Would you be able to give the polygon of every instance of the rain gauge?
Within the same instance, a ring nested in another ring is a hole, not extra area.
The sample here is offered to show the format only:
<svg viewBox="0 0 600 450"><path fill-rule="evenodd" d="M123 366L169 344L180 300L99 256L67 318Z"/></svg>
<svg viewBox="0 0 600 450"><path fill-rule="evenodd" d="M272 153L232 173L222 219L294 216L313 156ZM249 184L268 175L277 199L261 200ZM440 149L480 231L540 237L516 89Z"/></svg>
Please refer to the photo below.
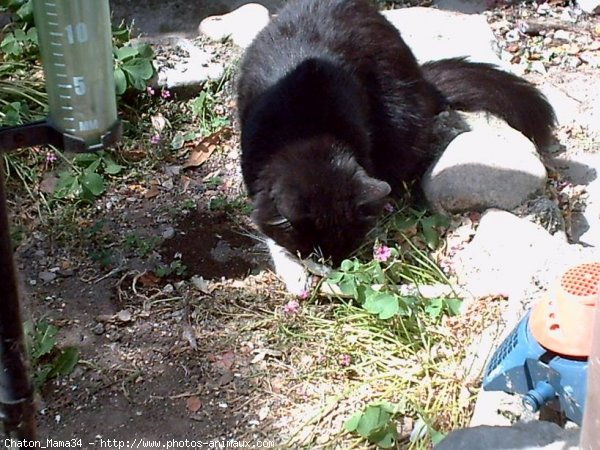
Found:
<svg viewBox="0 0 600 450"><path fill-rule="evenodd" d="M111 38L110 15L108 1L88 0L34 0L34 19L40 38L40 47L45 76L49 107L48 123L54 128L67 136L65 150L74 145L73 150L97 150L114 141L115 129L118 125L113 70L113 58Z"/></svg>
<svg viewBox="0 0 600 450"><path fill-rule="evenodd" d="M33 0L34 19L38 34L49 106L47 119L30 124L0 128L0 152L28 146L49 144L66 151L82 152L99 150L117 142L121 134L121 124L117 117L109 4L109 0ZM35 439L35 412L32 387L28 374L19 303L20 295L13 259L4 186L3 163L0 172L0 421L9 443L15 441L7 448L20 447L19 442Z"/></svg>

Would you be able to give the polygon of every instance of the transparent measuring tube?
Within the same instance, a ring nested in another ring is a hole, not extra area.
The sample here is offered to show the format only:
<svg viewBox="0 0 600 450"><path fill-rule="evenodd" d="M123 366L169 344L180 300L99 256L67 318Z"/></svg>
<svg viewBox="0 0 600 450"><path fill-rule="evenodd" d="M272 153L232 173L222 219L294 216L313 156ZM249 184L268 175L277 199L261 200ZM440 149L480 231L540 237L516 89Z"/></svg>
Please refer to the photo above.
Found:
<svg viewBox="0 0 600 450"><path fill-rule="evenodd" d="M117 122L117 117L109 4L109 0L33 0L34 18L38 34L49 105L49 113L48 120L53 127L63 133L83 140L87 148L101 147L103 137Z"/></svg>

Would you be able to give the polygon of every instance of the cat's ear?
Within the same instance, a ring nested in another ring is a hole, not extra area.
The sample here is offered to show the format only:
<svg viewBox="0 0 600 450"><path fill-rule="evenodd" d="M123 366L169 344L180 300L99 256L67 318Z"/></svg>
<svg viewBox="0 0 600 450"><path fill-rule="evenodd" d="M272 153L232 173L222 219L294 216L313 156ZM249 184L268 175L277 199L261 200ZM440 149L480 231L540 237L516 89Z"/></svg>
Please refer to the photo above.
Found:
<svg viewBox="0 0 600 450"><path fill-rule="evenodd" d="M381 201L391 193L391 186L384 181L373 178L365 174L363 174L360 179L360 186L358 196L358 205L365 205L375 203Z"/></svg>

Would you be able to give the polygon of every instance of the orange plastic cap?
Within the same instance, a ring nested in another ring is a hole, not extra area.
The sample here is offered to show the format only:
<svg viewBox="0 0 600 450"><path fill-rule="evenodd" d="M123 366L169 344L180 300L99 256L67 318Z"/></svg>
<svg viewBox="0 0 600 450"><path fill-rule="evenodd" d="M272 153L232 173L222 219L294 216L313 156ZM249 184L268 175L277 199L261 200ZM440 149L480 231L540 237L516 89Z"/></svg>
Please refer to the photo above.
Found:
<svg viewBox="0 0 600 450"><path fill-rule="evenodd" d="M593 313L598 298L600 277L600 262L594 262L577 265L567 270L560 278L552 290L532 308L529 323L531 333L540 345L559 354L574 357L589 357L592 339Z"/></svg>

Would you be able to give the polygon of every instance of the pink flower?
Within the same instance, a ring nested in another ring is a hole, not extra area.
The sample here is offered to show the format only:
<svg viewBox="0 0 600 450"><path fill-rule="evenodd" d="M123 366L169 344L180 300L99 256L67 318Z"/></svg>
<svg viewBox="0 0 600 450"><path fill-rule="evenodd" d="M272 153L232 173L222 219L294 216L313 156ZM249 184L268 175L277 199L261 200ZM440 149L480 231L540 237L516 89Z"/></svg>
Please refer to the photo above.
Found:
<svg viewBox="0 0 600 450"><path fill-rule="evenodd" d="M155 90L150 86L149 85L146 89L147 94L152 96L153 95L155 94Z"/></svg>
<svg viewBox="0 0 600 450"><path fill-rule="evenodd" d="M351 363L351 359L350 355L346 354L341 354L339 357L339 364L342 366L349 366Z"/></svg>
<svg viewBox="0 0 600 450"><path fill-rule="evenodd" d="M167 99L171 97L171 92L167 89L163 89L160 94L162 99Z"/></svg>
<svg viewBox="0 0 600 450"><path fill-rule="evenodd" d="M283 306L283 312L286 314L294 314L298 313L300 309L300 305L298 301L294 300L290 300L288 303Z"/></svg>
<svg viewBox="0 0 600 450"><path fill-rule="evenodd" d="M161 140L161 139L160 135L153 135L150 140L151 143L154 144L158 144Z"/></svg>
<svg viewBox="0 0 600 450"><path fill-rule="evenodd" d="M54 163L57 159L57 158L54 152L52 151L48 151L46 154L46 162L49 163Z"/></svg>
<svg viewBox="0 0 600 450"><path fill-rule="evenodd" d="M298 298L302 300L303 300L307 299L310 295L310 293L307 289L303 289L298 295Z"/></svg>
<svg viewBox="0 0 600 450"><path fill-rule="evenodd" d="M385 262L386 261L390 258L391 254L391 249L388 247L384 245L380 245L374 249L373 256L374 259L381 262Z"/></svg>

